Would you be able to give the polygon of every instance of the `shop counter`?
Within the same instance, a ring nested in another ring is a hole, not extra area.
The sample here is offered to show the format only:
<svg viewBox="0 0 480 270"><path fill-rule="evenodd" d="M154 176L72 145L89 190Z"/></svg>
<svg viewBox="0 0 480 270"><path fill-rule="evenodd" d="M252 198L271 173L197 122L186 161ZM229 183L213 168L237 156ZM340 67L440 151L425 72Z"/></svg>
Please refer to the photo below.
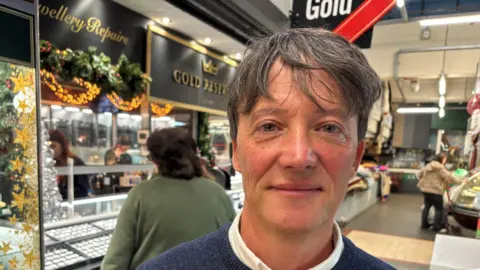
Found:
<svg viewBox="0 0 480 270"><path fill-rule="evenodd" d="M379 182L375 181L368 184L368 189L360 191L356 191L347 193L342 203L338 209L335 216L335 220L341 225L343 225L349 222L366 210L378 202L378 197L377 195Z"/></svg>
<svg viewBox="0 0 480 270"><path fill-rule="evenodd" d="M437 234L435 240L430 269L432 270L449 269L480 269L480 258L479 254L480 246L480 240L476 239L454 236L439 234Z"/></svg>

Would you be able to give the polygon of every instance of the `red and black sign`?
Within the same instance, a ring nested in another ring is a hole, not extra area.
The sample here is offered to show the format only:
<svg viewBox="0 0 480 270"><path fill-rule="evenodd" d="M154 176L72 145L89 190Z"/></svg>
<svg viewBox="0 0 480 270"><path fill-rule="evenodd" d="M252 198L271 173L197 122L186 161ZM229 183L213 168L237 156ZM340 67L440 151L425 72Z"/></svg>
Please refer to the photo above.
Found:
<svg viewBox="0 0 480 270"><path fill-rule="evenodd" d="M373 30L373 25L395 6L395 0L294 0L291 21L291 26L295 28L314 27L323 27L333 31L343 36L351 42L355 42L360 48L370 48Z"/></svg>

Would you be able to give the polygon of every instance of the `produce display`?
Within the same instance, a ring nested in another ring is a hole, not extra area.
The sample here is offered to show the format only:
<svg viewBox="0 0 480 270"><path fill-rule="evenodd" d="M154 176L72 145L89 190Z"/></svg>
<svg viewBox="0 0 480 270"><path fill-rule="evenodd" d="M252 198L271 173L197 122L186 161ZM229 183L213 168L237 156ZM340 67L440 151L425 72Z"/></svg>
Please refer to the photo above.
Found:
<svg viewBox="0 0 480 270"><path fill-rule="evenodd" d="M477 223L479 217L480 211L476 197L479 192L480 194L480 173L477 173L468 180L468 182L459 187L460 190L455 198L452 198L453 206L452 212L455 219L459 224L467 228L474 230L476 229Z"/></svg>

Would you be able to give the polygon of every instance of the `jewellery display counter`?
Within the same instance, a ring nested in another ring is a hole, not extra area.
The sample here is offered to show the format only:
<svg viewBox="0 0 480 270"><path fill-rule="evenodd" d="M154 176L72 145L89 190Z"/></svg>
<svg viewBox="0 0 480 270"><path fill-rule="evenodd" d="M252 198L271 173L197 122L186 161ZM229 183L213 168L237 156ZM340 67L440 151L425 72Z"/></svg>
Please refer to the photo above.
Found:
<svg viewBox="0 0 480 270"><path fill-rule="evenodd" d="M454 198L452 198L453 205L452 209L453 215L456 221L461 225L469 229L474 230L477 228L477 223L480 216L479 198L480 190L480 173L477 173L468 180L468 182L459 187L458 195Z"/></svg>
<svg viewBox="0 0 480 270"><path fill-rule="evenodd" d="M49 224L45 224L45 233L44 237L45 247L45 270L64 269L96 269L100 267L103 258L107 251L112 234L116 224L117 217L121 208L127 197L127 194L117 194L117 195L97 197L77 200L73 202L73 208L70 213L71 217L69 219ZM68 209L69 204L66 202L61 204Z"/></svg>

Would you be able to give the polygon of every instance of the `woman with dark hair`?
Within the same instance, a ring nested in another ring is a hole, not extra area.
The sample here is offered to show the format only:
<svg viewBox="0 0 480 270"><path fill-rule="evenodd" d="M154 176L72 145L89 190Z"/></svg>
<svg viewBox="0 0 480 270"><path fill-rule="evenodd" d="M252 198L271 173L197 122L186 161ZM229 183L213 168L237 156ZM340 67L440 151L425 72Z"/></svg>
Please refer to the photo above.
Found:
<svg viewBox="0 0 480 270"><path fill-rule="evenodd" d="M159 173L151 179L140 183L131 190L118 218L116 227L109 248L102 265L102 269L136 269L140 264L173 247L185 242L191 241L214 231L235 218L235 213L232 202L221 186L203 177L204 172L196 150L196 143L186 130L181 128L170 128L156 131L148 138L147 145L152 162L157 166Z"/></svg>
<svg viewBox="0 0 480 270"><path fill-rule="evenodd" d="M69 143L65 137L60 131L56 130L49 130L50 145L54 152L55 166L67 166L69 158L73 159L73 166L85 166L84 162L70 151ZM84 197L88 196L88 192L90 188L89 179L88 175L74 175L74 198ZM67 176L58 176L57 180L60 192L64 200L67 199L68 193Z"/></svg>

